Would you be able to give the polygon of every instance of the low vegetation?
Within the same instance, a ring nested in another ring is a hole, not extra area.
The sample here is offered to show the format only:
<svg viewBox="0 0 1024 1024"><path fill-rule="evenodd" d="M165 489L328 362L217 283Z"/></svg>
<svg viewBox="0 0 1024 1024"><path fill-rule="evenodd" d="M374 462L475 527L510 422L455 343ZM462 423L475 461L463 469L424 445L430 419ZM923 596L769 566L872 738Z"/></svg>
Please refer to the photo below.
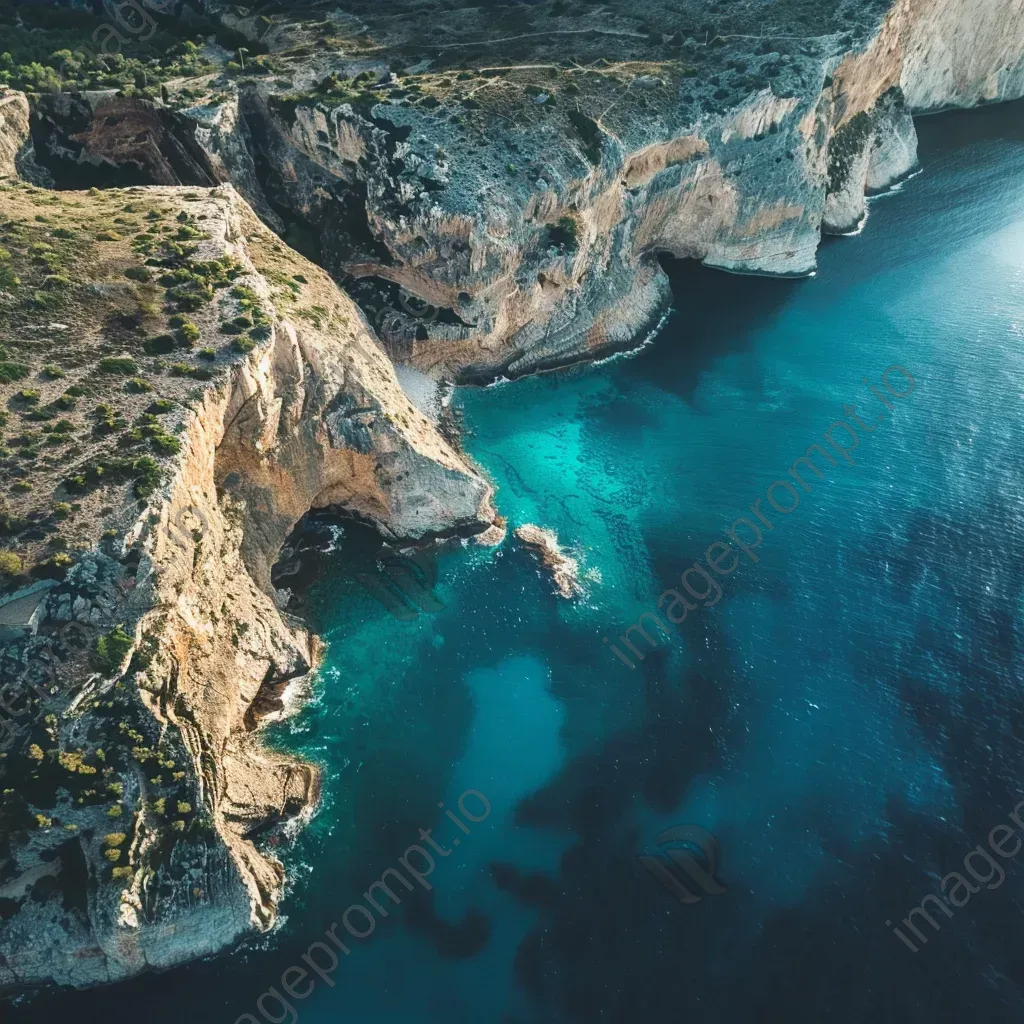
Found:
<svg viewBox="0 0 1024 1024"><path fill-rule="evenodd" d="M79 552L98 543L127 504L147 502L168 476L167 463L182 451L184 422L198 395L196 384L215 380L231 363L271 336L272 321L241 263L211 248L204 221L214 214L204 191L131 189L56 194L21 182L0 181L0 267L8 287L0 291L0 315L9 326L0 349L0 540L7 557L0 561L0 592L33 577L63 578Z"/></svg>

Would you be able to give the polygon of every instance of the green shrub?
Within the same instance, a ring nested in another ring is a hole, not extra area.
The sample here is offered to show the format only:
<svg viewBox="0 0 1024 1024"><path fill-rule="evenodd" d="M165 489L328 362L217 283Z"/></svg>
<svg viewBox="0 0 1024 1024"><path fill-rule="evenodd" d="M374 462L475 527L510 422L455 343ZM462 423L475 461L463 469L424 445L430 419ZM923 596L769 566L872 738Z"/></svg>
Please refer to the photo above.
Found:
<svg viewBox="0 0 1024 1024"><path fill-rule="evenodd" d="M62 378L66 375L64 370L52 363L44 365L42 373L49 379L58 379Z"/></svg>
<svg viewBox="0 0 1024 1024"><path fill-rule="evenodd" d="M144 283L148 282L152 279L152 275L148 268L144 266L134 266L127 268L124 272L124 276L135 281Z"/></svg>
<svg viewBox="0 0 1024 1024"><path fill-rule="evenodd" d="M252 321L248 316L238 316L229 321L225 321L221 323L220 328L221 333L231 335L236 335L241 334L248 329L253 326Z"/></svg>
<svg viewBox="0 0 1024 1024"><path fill-rule="evenodd" d="M132 358L128 357L105 357L99 361L98 367L101 372L111 374L136 375L138 371L138 366Z"/></svg>
<svg viewBox="0 0 1024 1024"><path fill-rule="evenodd" d="M13 536L23 531L28 525L27 521L19 517L10 514L6 507L0 504L0 535L7 536Z"/></svg>
<svg viewBox="0 0 1024 1024"><path fill-rule="evenodd" d="M240 354L244 354L249 352L255 347L256 343L249 336L243 336L233 341L231 347L233 351Z"/></svg>
<svg viewBox="0 0 1024 1024"><path fill-rule="evenodd" d="M151 446L159 455L170 455L177 454L181 449L181 442L175 437L168 434L163 433L153 435L150 439Z"/></svg>
<svg viewBox="0 0 1024 1024"><path fill-rule="evenodd" d="M5 576L13 576L20 575L23 570L23 564L21 558L15 553L7 549L0 549L0 575Z"/></svg>
<svg viewBox="0 0 1024 1024"><path fill-rule="evenodd" d="M167 399L159 399L150 404L146 412L151 415L158 415L172 411L174 407L174 403Z"/></svg>
<svg viewBox="0 0 1024 1024"><path fill-rule="evenodd" d="M258 340L265 340L269 338L271 334L271 321L269 317L260 310L255 310L253 320L254 326L250 333L251 337ZM315 310L321 307L314 307Z"/></svg>
<svg viewBox="0 0 1024 1024"><path fill-rule="evenodd" d="M72 511L72 506L65 502L59 502L54 506L53 513L55 519L62 520L66 520L70 515Z"/></svg>
<svg viewBox="0 0 1024 1024"><path fill-rule="evenodd" d="M148 455L138 457L107 457L96 461L84 467L81 472L65 478L63 482L69 492L82 493L94 487L122 482L130 480L134 482L134 495L141 499L148 497L159 484L161 477L160 463Z"/></svg>
<svg viewBox="0 0 1024 1024"><path fill-rule="evenodd" d="M142 499L148 497L160 482L161 471L158 463L149 456L143 456L133 462L133 469L136 474L134 489L135 497Z"/></svg>
<svg viewBox="0 0 1024 1024"><path fill-rule="evenodd" d="M21 283L11 263L11 254L7 249L0 247L0 289L15 289Z"/></svg>
<svg viewBox="0 0 1024 1024"><path fill-rule="evenodd" d="M138 427L129 430L119 438L117 443L119 448L132 447L130 446L141 444L145 437Z"/></svg>
<svg viewBox="0 0 1024 1024"><path fill-rule="evenodd" d="M150 355L161 355L168 354L174 351L176 345L174 336L170 334L162 334L150 338L145 341L143 346L146 353Z"/></svg>
<svg viewBox="0 0 1024 1024"><path fill-rule="evenodd" d="M192 347L201 337L201 332L195 323L188 318L183 316L178 318L181 321L177 327L177 335L180 341L188 347Z"/></svg>
<svg viewBox="0 0 1024 1024"><path fill-rule="evenodd" d="M93 434L98 437L109 435L117 430L120 425L120 421L111 415L110 417L98 419L93 429Z"/></svg>
<svg viewBox="0 0 1024 1024"><path fill-rule="evenodd" d="M26 364L12 361L0 360L0 383L12 383L20 380L27 376L29 372L29 368Z"/></svg>
<svg viewBox="0 0 1024 1024"><path fill-rule="evenodd" d="M63 579L73 562L72 558L64 552L58 552L43 561L36 564L32 570L32 574L41 578Z"/></svg>
<svg viewBox="0 0 1024 1024"><path fill-rule="evenodd" d="M179 310L188 311L194 311L214 299L212 286L190 284L184 285L178 285L168 289L167 297L175 302Z"/></svg>
<svg viewBox="0 0 1024 1024"><path fill-rule="evenodd" d="M212 361L216 359L216 353L214 349L210 347L206 347L199 350L197 354L198 358L209 361Z"/></svg>
<svg viewBox="0 0 1024 1024"><path fill-rule="evenodd" d="M97 638L95 648L95 659L99 667L106 672L111 672L118 668L126 655L131 651L134 645L134 638L126 632L122 626L118 625L108 633Z"/></svg>
<svg viewBox="0 0 1024 1024"><path fill-rule="evenodd" d="M126 385L126 390L132 393L145 393L150 392L154 389L147 381L141 378L136 377L129 380Z"/></svg>

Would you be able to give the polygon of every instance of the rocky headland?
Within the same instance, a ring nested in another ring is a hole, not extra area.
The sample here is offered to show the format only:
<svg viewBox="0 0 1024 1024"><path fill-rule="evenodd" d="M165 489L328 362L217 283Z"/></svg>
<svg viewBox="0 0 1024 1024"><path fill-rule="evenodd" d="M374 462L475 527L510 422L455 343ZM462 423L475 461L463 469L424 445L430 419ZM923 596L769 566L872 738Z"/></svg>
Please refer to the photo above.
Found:
<svg viewBox="0 0 1024 1024"><path fill-rule="evenodd" d="M5 414L3 546L2 753L0 757L0 984L95 984L212 953L274 922L284 871L266 841L277 827L311 813L318 795L318 770L262 746L257 729L316 663L316 643L271 585L270 571L288 534L309 509L339 508L409 540L479 533L491 527L490 488L409 401L355 306L321 270L285 248L229 185L197 192L178 187L53 193L10 179L0 186L0 314L5 324L0 366Z"/></svg>
<svg viewBox="0 0 1024 1024"><path fill-rule="evenodd" d="M274 588L270 573L288 536L310 509L352 514L402 542L462 536L501 538L490 486L458 450L456 436L412 403L394 367L438 381L483 382L575 363L634 345L656 325L670 298L660 256L689 257L734 273L809 274L822 234L855 231L866 215L865 195L889 186L917 165L913 114L1024 96L1024 4L1019 0L708 3L549 2L500 8L408 0L343 0L342 5L204 6L219 34L164 63L117 60L60 60L63 84L32 71L0 73L11 86L0 105L0 388L4 401L0 546L3 705L8 736L0 762L0 987L98 984L215 953L274 924L284 878L268 837L313 812L318 770L265 747L258 731L316 664L316 642ZM159 30L180 33L200 23L193 8L177 6Z"/></svg>

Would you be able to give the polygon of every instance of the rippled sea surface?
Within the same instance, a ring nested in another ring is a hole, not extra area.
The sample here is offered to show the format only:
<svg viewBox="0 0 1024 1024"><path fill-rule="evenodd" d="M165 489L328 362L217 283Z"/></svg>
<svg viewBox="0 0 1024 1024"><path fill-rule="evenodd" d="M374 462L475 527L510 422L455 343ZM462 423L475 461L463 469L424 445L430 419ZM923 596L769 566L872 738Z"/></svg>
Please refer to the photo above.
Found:
<svg viewBox="0 0 1024 1024"><path fill-rule="evenodd" d="M586 595L571 604L559 598L520 544L442 554L431 611L396 619L358 585L353 563L367 560L365 533L349 530L312 595L330 650L315 704L274 734L277 741L326 765L325 807L286 858L296 879L282 931L227 958L104 990L23 1002L11 1020L119 1019L230 1024L247 1012L268 1021L522 1024L643 1021L1017 1021L1024 1016L1024 871L1010 858L1002 885L978 855L974 882L963 858L1001 825L1024 798L1024 665L1020 637L1024 559L1024 106L1013 105L919 121L923 172L873 204L863 233L824 244L816 277L799 282L744 278L673 264L675 310L658 337L634 357L455 396L470 432L465 445L498 484L497 503L511 523L550 526L580 561ZM356 940L334 975L302 1000L255 1002L366 890L417 838L422 827L445 849L430 879ZM627 666L608 647L670 587L760 497L763 542L667 637ZM686 823L717 837L717 864L690 850L690 866L713 867L717 885L674 868L695 898L681 903L637 858L659 855L658 833ZM800 487L772 491L789 513L772 510L764 493L836 420L856 418L858 447ZM977 890L933 931L914 953L890 930L955 870ZM468 789L484 794L491 812L466 834L444 815Z"/></svg>

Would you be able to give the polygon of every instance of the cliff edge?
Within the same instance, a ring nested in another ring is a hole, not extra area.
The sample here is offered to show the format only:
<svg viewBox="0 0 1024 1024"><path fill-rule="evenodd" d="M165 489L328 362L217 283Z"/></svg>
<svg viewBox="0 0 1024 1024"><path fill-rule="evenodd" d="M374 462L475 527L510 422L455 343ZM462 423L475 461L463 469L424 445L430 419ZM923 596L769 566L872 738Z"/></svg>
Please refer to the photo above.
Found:
<svg viewBox="0 0 1024 1024"><path fill-rule="evenodd" d="M286 613L269 577L283 542L301 516L316 507L346 510L403 539L477 533L491 526L490 487L442 438L402 392L389 361L354 307L324 272L285 247L228 184L215 189L151 188L57 194L11 179L0 184L0 386L5 434L0 532L2 717L0 725L0 985L95 984L211 954L274 922L284 877L268 841L283 823L311 814L319 791L317 768L268 749L258 736L261 723L316 663L315 643Z"/></svg>

